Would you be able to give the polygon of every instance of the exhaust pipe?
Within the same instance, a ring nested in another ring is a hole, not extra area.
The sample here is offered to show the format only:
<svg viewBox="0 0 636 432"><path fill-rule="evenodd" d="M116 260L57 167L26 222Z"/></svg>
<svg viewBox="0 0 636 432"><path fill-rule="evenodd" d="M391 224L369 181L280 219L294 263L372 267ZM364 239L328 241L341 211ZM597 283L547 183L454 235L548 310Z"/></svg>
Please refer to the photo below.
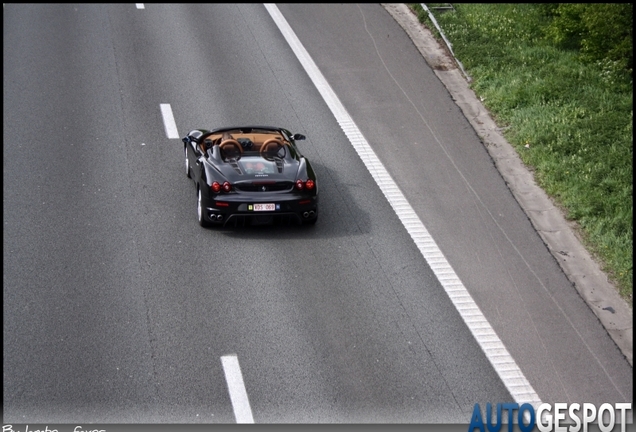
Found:
<svg viewBox="0 0 636 432"><path fill-rule="evenodd" d="M309 212L304 212L303 215L304 219L305 218L309 217Z"/></svg>
<svg viewBox="0 0 636 432"><path fill-rule="evenodd" d="M223 219L223 215L220 214L216 216L217 221L222 221Z"/></svg>
<svg viewBox="0 0 636 432"><path fill-rule="evenodd" d="M312 217L315 215L315 210L314 212L313 210L309 212L309 216Z"/></svg>

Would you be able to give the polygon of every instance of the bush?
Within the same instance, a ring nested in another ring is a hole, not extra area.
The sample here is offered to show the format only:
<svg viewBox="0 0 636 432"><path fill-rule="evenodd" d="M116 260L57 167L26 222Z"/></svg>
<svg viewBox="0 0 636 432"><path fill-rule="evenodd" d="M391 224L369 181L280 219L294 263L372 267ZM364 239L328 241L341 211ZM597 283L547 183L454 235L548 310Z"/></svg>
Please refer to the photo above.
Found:
<svg viewBox="0 0 636 432"><path fill-rule="evenodd" d="M561 48L578 50L582 54L582 58L590 62L607 60L619 63L622 68L632 71L633 63L632 36L632 21L633 5L629 3L575 4L568 3L541 7L541 11L552 20L545 30L545 35Z"/></svg>

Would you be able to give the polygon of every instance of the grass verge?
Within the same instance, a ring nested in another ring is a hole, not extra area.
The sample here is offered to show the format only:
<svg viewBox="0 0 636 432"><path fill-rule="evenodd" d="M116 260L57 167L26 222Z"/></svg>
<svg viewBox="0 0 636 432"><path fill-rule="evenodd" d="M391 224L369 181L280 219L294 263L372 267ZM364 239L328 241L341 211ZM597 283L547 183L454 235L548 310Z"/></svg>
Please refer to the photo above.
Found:
<svg viewBox="0 0 636 432"><path fill-rule="evenodd" d="M585 62L577 51L558 48L543 35L550 20L541 13L539 4L453 4L453 10L432 9L436 19L453 48L455 54L473 80L471 85L499 126L505 129L505 137L516 149L524 163L533 169L536 181L564 211L566 218L575 222L582 241L599 262L624 299L633 306L633 88L631 72L611 61ZM420 19L441 41L437 31L419 4L410 4ZM443 4L426 4L430 8Z"/></svg>

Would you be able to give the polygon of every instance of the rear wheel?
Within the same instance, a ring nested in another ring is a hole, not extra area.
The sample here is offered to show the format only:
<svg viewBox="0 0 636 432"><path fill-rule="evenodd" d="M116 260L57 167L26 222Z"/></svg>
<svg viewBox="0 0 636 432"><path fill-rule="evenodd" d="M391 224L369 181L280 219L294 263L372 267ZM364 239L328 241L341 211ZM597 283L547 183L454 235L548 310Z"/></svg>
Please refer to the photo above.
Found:
<svg viewBox="0 0 636 432"><path fill-rule="evenodd" d="M188 178L191 178L191 174L190 169L187 152L187 147L184 146L185 161L186 173L186 174Z"/></svg>
<svg viewBox="0 0 636 432"><path fill-rule="evenodd" d="M197 210L198 221L201 227L208 227L209 223L205 220L204 215L204 208L202 202L202 195L201 190L202 189L198 188Z"/></svg>

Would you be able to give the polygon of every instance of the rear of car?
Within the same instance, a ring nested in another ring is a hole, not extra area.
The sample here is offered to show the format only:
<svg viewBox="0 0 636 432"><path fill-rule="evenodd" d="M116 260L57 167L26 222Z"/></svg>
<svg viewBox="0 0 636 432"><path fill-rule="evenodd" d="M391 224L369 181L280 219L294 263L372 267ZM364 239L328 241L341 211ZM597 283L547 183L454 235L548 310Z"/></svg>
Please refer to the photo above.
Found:
<svg viewBox="0 0 636 432"><path fill-rule="evenodd" d="M318 214L318 198L315 183L312 179L303 180L299 179L294 182L285 180L274 181L270 180L263 180L243 181L232 184L228 182L221 184L215 180L212 184L208 202L205 207L205 216L210 223L224 224L231 223L236 224L266 220L266 217L275 217L279 219L290 218L306 223L316 223Z"/></svg>
<svg viewBox="0 0 636 432"><path fill-rule="evenodd" d="M220 129L200 135L196 141L201 147L201 156L197 161L193 180L197 183L198 201L197 207L199 222L202 226L269 222L277 219L292 220L307 224L315 224L318 217L318 187L315 174L308 160L301 155L295 144L295 139L304 139L303 135L297 134L293 136L284 129L263 127L245 127ZM188 164L188 149L186 136L186 164Z"/></svg>

